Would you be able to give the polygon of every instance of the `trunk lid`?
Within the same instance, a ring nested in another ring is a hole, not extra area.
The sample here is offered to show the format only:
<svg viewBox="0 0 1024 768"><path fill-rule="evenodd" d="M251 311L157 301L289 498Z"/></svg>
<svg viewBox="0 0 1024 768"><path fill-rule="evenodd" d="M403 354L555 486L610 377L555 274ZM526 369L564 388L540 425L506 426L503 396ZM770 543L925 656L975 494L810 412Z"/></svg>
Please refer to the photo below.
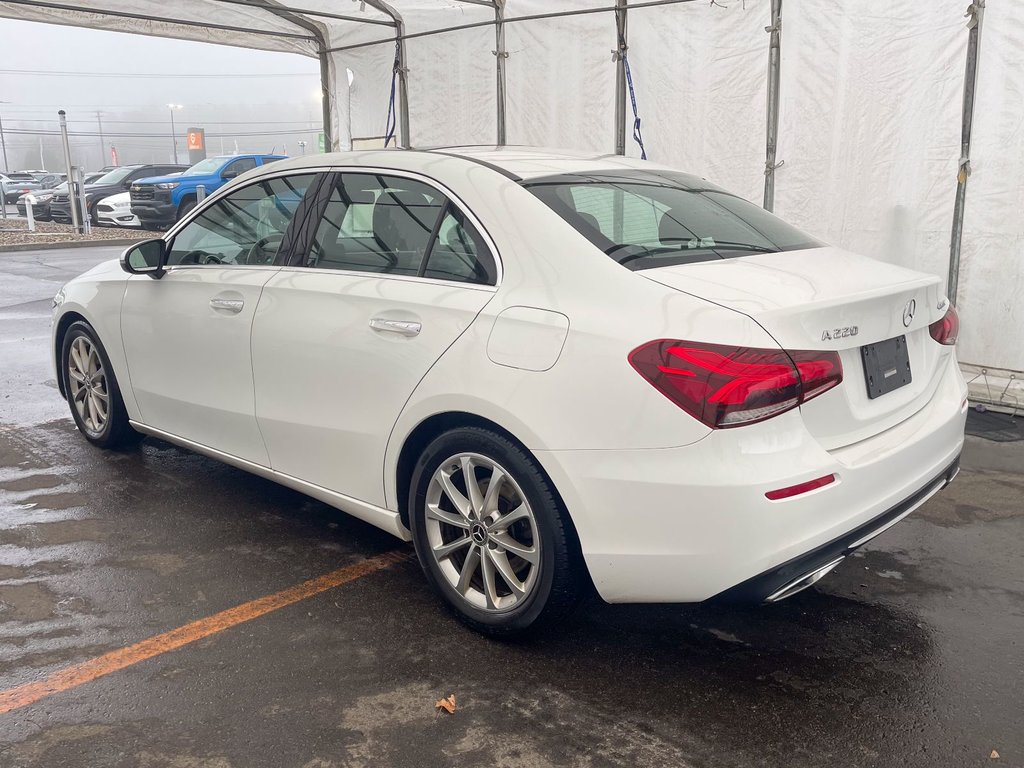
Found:
<svg viewBox="0 0 1024 768"><path fill-rule="evenodd" d="M933 342L927 326L942 317L948 308L939 278L830 247L763 254L644 270L637 273L658 283L742 313L759 323L785 350L834 350L840 353L844 374L842 384L801 406L802 416L810 432L829 450L851 444L886 430L914 414L932 398L950 349ZM861 347L905 335L911 370L910 383L873 399L869 398Z"/></svg>

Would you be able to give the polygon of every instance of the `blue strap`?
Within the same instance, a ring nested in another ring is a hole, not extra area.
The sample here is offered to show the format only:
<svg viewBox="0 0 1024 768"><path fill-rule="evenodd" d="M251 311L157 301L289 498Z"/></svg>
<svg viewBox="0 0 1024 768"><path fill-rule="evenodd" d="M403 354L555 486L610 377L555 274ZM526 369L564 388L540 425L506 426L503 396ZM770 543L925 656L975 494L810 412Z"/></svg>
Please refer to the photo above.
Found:
<svg viewBox="0 0 1024 768"><path fill-rule="evenodd" d="M395 106L397 77L400 69L400 46L396 42L396 51L393 69L388 109L385 130L385 149L389 146L394 137L396 129L396 111Z"/></svg>
<svg viewBox="0 0 1024 768"><path fill-rule="evenodd" d="M639 145L641 152L641 159L647 160L647 157L641 131L641 120L639 116L631 72L626 51L626 46L624 41L620 41L620 47L624 68L625 75L628 87L634 117L633 130L633 139Z"/></svg>

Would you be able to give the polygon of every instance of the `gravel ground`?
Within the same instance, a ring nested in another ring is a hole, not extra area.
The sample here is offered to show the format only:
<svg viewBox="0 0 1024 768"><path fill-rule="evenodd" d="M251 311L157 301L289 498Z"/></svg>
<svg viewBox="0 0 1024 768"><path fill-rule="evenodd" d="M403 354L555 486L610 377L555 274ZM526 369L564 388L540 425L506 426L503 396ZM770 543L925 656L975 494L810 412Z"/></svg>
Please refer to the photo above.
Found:
<svg viewBox="0 0 1024 768"><path fill-rule="evenodd" d="M90 235L80 235L75 233L71 225L60 224L49 222L36 222L36 232L29 232L27 228L27 220L9 218L5 220L0 219L0 246L20 245L41 243L46 244L54 244L72 241L82 241L86 242L123 239L136 237L140 240L160 236L160 233L134 228L94 227Z"/></svg>

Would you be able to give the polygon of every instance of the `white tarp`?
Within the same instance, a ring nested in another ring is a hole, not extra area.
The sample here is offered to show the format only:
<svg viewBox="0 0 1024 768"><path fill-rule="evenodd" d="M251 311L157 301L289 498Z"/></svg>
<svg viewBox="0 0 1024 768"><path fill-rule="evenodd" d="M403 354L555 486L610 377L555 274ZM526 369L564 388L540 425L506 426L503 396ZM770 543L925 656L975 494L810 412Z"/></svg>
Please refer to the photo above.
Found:
<svg viewBox="0 0 1024 768"><path fill-rule="evenodd" d="M946 277L960 146L961 105L968 34L964 14L969 0L784 0L781 93L776 212L831 243ZM385 23L369 24L311 14L314 30L236 0L91 0L35 6L0 0L0 16L153 34L304 53L377 41L376 45L332 52L328 58L335 147L348 147L351 138L384 136L395 54L393 14L401 18L407 35L467 23L485 26L406 40L410 133L413 146L494 142L497 135L494 8L486 4L440 0L399 0L340 3L335 0L302 0L301 8ZM763 194L770 0L703 0L628 10L629 55L648 156L705 177L760 203ZM962 319L960 359L992 369L1024 370L1024 40L1024 4L1016 0L988 0L981 45L980 75L958 301ZM612 12L519 21L523 16L612 6L613 0L506 0L507 142L614 151L616 25ZM106 10L156 17L148 20L103 17ZM627 154L638 155L638 148L627 140ZM217 29L189 26L213 22Z"/></svg>

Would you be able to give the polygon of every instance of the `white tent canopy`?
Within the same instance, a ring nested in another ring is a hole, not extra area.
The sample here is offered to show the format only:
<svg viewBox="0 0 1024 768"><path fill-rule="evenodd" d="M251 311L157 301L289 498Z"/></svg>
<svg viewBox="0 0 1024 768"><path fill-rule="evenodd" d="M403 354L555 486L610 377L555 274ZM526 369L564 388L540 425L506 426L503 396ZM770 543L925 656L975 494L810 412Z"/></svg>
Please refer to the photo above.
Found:
<svg viewBox="0 0 1024 768"><path fill-rule="evenodd" d="M975 396L1012 405L1024 389L1024 146L1024 56L1024 4L1011 0L946 0L638 0L253 0L9 0L0 2L0 16L319 56L324 87L325 131L332 149L348 148L354 140L388 135L392 102L395 142L405 146L511 143L641 153L630 137L633 116L619 41L625 42L648 157L702 175L755 201L763 200L783 217L837 245L950 278L963 323L959 353L975 383Z"/></svg>

